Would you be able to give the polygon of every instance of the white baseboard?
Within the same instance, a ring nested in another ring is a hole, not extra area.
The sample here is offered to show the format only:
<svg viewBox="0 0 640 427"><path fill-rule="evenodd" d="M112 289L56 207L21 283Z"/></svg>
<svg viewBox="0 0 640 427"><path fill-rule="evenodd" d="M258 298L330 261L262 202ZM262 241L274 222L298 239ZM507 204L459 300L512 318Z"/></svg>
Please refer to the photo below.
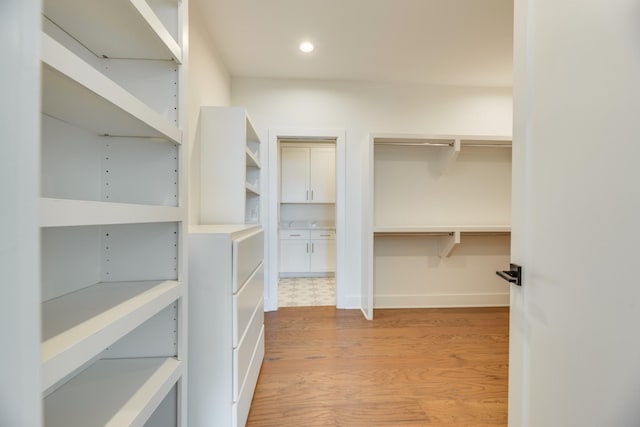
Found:
<svg viewBox="0 0 640 427"><path fill-rule="evenodd" d="M510 295L506 293L504 294L447 294L425 295L380 295L374 297L374 308L378 309L389 308L443 308L466 307L509 307ZM361 299L357 296L349 296L344 299L344 304L336 307L340 309L361 309ZM277 304L272 306L269 299L265 299L265 312L274 311L278 310Z"/></svg>
<svg viewBox="0 0 640 427"><path fill-rule="evenodd" d="M385 308L442 308L465 307L504 307L509 306L510 300L510 293L501 293L499 294L445 294L423 295L382 295L374 296L374 308L378 309Z"/></svg>

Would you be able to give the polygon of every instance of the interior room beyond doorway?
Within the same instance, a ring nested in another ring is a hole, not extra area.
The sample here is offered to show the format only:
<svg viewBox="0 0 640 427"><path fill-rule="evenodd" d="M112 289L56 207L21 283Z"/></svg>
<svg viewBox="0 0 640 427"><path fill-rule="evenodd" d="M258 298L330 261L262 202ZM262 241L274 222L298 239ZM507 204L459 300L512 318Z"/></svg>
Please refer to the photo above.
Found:
<svg viewBox="0 0 640 427"><path fill-rule="evenodd" d="M279 254L278 273L278 307L336 305L335 279L336 267L336 146L335 139L304 140L280 139L278 146L278 250Z"/></svg>

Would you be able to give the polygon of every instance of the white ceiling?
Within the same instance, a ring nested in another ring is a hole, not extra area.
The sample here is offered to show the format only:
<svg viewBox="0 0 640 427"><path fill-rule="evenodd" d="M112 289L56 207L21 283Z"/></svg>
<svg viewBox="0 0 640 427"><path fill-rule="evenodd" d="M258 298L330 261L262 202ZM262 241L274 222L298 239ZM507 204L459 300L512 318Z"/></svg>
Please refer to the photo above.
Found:
<svg viewBox="0 0 640 427"><path fill-rule="evenodd" d="M511 86L512 58L513 0L192 0L208 21L210 30L232 76L282 78L333 79L456 85L497 86ZM298 44L308 38L317 46L314 53L305 55L298 51Z"/></svg>

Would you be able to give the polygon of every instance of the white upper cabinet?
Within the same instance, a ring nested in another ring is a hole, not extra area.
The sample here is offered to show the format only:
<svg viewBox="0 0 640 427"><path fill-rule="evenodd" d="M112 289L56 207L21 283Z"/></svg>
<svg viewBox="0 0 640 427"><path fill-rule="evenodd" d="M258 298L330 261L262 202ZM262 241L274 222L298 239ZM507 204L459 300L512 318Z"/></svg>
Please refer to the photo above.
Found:
<svg viewBox="0 0 640 427"><path fill-rule="evenodd" d="M309 199L309 150L306 148L292 147L283 147L281 150L281 202L306 203Z"/></svg>
<svg viewBox="0 0 640 427"><path fill-rule="evenodd" d="M325 148L313 148L309 149L309 173L310 201L318 203L335 203L336 185L335 175L336 171L335 164L335 148L331 147Z"/></svg>
<svg viewBox="0 0 640 427"><path fill-rule="evenodd" d="M335 203L336 184L335 175L335 148L331 146L313 147L282 146L281 151L281 202L286 203Z"/></svg>

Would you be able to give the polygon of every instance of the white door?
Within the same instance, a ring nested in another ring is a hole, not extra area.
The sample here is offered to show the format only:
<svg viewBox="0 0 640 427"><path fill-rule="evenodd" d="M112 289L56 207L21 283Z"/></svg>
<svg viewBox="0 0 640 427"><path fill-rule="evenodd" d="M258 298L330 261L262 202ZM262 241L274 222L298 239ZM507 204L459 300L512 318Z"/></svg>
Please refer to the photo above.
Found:
<svg viewBox="0 0 640 427"><path fill-rule="evenodd" d="M509 405L509 425L513 427L593 426L626 427L640 424L640 341L638 333L640 322L640 286L636 269L640 236L640 11L637 0L573 3L554 0L515 0L514 117L512 259L523 267L524 277L522 288L512 285Z"/></svg>
<svg viewBox="0 0 640 427"><path fill-rule="evenodd" d="M306 203L309 199L309 189L308 185L309 175L309 150L306 148L292 147L281 147L281 193L280 198L281 202L290 203Z"/></svg>
<svg viewBox="0 0 640 427"><path fill-rule="evenodd" d="M335 192L336 188L335 171L335 149L332 147L325 147L321 148L310 148L310 171L309 169L310 194L309 201L317 203L335 203Z"/></svg>

